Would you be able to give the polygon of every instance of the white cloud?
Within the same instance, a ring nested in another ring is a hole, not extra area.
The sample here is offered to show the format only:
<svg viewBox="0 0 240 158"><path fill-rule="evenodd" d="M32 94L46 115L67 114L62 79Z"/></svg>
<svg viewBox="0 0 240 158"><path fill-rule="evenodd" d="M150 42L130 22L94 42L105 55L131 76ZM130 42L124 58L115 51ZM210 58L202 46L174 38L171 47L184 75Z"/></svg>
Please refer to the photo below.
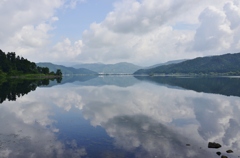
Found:
<svg viewBox="0 0 240 158"><path fill-rule="evenodd" d="M239 34L240 30L240 24L239 20L240 16L240 6L235 3L231 1L224 3L223 7L219 8L213 7L208 7L204 10L202 12L199 17L200 25L196 32L194 39L193 48L193 50L200 52L202 52L202 54L209 55L213 53L214 54L233 53L239 52L239 44L240 38Z"/></svg>
<svg viewBox="0 0 240 158"><path fill-rule="evenodd" d="M16 2L10 1L0 1L0 18L4 23L0 27L0 39L2 51L16 51L17 53L35 61L69 61L92 62L104 62L113 63L121 61L133 62L139 64L152 64L169 60L177 59L190 58L214 54L220 54L232 52L238 52L240 48L240 24L239 20L240 14L240 6L238 1L215 0L209 1L187 0L178 1L170 0L164 0L160 2L157 0L122 0L114 3L114 9L108 13L103 21L92 23L88 30L84 31L82 37L78 40L74 40L70 37L65 37L54 43L50 42L52 37L51 30L58 28L54 26L54 22L63 20L57 17L57 9L73 9L86 0L54 0L50 2L46 0L34 1L25 1L21 0ZM185 26L191 26L190 29Z"/></svg>
<svg viewBox="0 0 240 158"><path fill-rule="evenodd" d="M227 18L227 19L230 23L230 27L234 33L233 34L232 40L233 39L232 45L231 47L236 49L236 51L239 51L240 49L240 19L239 21L240 17L240 6L239 1L233 1L236 3L234 3L230 1L231 2L226 3L224 7L224 10L226 14Z"/></svg>
<svg viewBox="0 0 240 158"><path fill-rule="evenodd" d="M53 17L55 9L60 7L62 5L62 1L60 0L54 0L50 2L46 0L35 1L37 0L29 1L20 0L18 1L3 1L0 5L0 19L1 19L3 23L1 24L0 28L5 36L3 37L7 37L15 34L25 26L27 25L31 25L35 26L47 21L49 18Z"/></svg>
<svg viewBox="0 0 240 158"><path fill-rule="evenodd" d="M51 20L53 22L58 21L60 19L57 17L52 17Z"/></svg>
<svg viewBox="0 0 240 158"><path fill-rule="evenodd" d="M182 54L181 50L183 45L189 42L191 36L193 36L193 33L186 31L178 32L180 31L175 30L170 26L161 26L156 29L141 35L137 35L129 33L120 34L113 31L109 31L109 29L101 24L92 24L90 30L84 32L82 41L84 45L82 49L82 54L78 57L84 61L92 62L97 61L108 62L130 61L140 62L158 62L160 58L173 57L181 58Z"/></svg>
<svg viewBox="0 0 240 158"><path fill-rule="evenodd" d="M230 26L232 30L237 29L235 28L239 27L240 23L240 9L239 5L236 5L232 2L230 1L226 3L224 7L224 10L226 14L227 18L231 24Z"/></svg>
<svg viewBox="0 0 240 158"><path fill-rule="evenodd" d="M187 3L186 1L186 6L182 4L181 5L177 4L172 1L163 1L160 6L158 1L144 1L140 2L132 0L133 1L124 1L115 4L115 8L114 11L109 13L104 21L100 23L93 23L90 28L83 33L83 38L82 40L84 45L82 53L79 57L81 59L93 62L94 61L110 62L127 61L144 62L148 61L157 62L162 58L171 57L180 58L182 57L181 52L176 54L178 51L183 49L182 45L187 43L192 35L191 31L187 32L187 31L180 32L172 29L172 26L166 24L180 14L177 13L185 9L189 8L193 2Z"/></svg>
<svg viewBox="0 0 240 158"><path fill-rule="evenodd" d="M226 22L226 16L223 11L218 10L214 7L208 7L200 14L199 19L200 23L201 23L199 27L196 31L195 37L194 38L194 42L193 49L197 51L206 51L204 50L210 51L214 50L215 51L219 51L223 49L227 49L230 47L229 38L232 32Z"/></svg>
<svg viewBox="0 0 240 158"><path fill-rule="evenodd" d="M198 1L194 0L182 0L184 1L165 0L160 3L156 0L144 0L140 1L134 0L124 0L115 4L115 7L114 11L110 12L102 23L106 26L111 30L121 33L136 33L143 34L147 32L151 31L169 22L183 14L185 14L185 10L188 10Z"/></svg>
<svg viewBox="0 0 240 158"><path fill-rule="evenodd" d="M55 10L63 5L63 0L55 0L51 1L43 0L38 0L28 1L20 0L18 1L1 1L0 6L0 18L2 22L0 26L1 33L0 34L1 50L11 52L15 51L19 55L21 55L32 60L37 58L43 51L46 47L49 42L51 36L48 32L53 29L52 23L58 19L55 15Z"/></svg>
<svg viewBox="0 0 240 158"><path fill-rule="evenodd" d="M50 29L51 31L51 26L46 24L41 24L35 27L32 25L27 25L23 26L21 30L14 35L14 37L10 38L10 40L12 43L16 42L15 45L15 46L29 48L27 47L34 48L40 48L44 46L45 46L48 41L49 36L47 33Z"/></svg>
<svg viewBox="0 0 240 158"><path fill-rule="evenodd" d="M84 31L82 40L83 44L82 52L79 56L79 60L91 62L97 61L104 62L111 62L126 61L138 63L154 63L173 59L190 58L198 56L213 54L219 54L231 52L235 52L239 47L239 43L238 29L234 30L230 29L230 24L236 27L239 27L237 20L239 7L232 2L220 1L209 2L205 1L191 1L185 0L180 2L172 1L161 1L161 5L157 0L139 1L133 0L129 1L123 0L115 4L115 9L106 16L105 20L100 23L93 23L88 30ZM182 24L199 26L195 29L178 29L177 24ZM225 13L227 9L229 13Z"/></svg>
<svg viewBox="0 0 240 158"><path fill-rule="evenodd" d="M77 56L81 53L81 49L83 45L81 40L76 41L73 43L67 38L60 42L59 42L55 45L53 47L48 55L51 59L52 60L62 61L66 61L70 60L71 61L75 60L76 56Z"/></svg>
<svg viewBox="0 0 240 158"><path fill-rule="evenodd" d="M74 9L78 3L82 3L87 1L85 0L67 0L65 6L67 8L69 8Z"/></svg>

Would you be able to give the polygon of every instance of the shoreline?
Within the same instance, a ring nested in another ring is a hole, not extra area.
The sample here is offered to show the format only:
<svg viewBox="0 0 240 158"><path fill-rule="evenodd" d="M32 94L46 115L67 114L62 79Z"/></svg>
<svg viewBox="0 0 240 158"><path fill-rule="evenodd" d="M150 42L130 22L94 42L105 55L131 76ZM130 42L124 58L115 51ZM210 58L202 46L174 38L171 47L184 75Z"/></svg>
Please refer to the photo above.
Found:
<svg viewBox="0 0 240 158"><path fill-rule="evenodd" d="M24 75L10 76L6 78L17 79L49 79L62 78L62 76L52 75L38 74L22 74Z"/></svg>

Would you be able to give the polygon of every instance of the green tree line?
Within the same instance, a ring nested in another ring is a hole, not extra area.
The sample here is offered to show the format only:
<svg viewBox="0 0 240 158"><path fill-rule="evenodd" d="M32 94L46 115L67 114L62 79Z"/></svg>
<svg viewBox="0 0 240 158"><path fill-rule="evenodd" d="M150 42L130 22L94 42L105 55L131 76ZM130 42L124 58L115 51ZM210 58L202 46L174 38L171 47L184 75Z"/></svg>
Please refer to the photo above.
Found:
<svg viewBox="0 0 240 158"><path fill-rule="evenodd" d="M49 68L45 67L40 67L36 65L36 63L30 61L22 57L18 56L17 56L15 52L10 52L6 53L1 50L0 51L0 76L7 76L5 75L11 76L15 76L25 74L40 74L51 75L62 76L62 73L60 69L57 70L56 73L52 72L49 71Z"/></svg>

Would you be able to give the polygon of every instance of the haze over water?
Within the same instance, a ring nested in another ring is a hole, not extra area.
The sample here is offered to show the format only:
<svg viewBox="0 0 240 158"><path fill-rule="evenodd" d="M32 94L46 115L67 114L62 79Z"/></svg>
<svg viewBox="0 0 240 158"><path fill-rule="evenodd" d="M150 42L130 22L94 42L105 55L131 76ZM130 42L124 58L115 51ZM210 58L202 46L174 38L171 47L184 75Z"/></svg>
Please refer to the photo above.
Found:
<svg viewBox="0 0 240 158"><path fill-rule="evenodd" d="M47 157L51 158L58 157L81 157L85 158L100 157L167 157L171 158L178 157L220 157L215 153L218 151L229 157L236 157L240 156L240 105L239 78L187 78L165 77L143 77L123 76L106 76L102 77L90 76L64 77L61 84L51 83L47 86L42 86L31 92L23 96L17 97L16 101L11 101L5 100L0 105L0 157L7 158L26 158L30 157L37 158ZM218 149L208 149L207 145L209 141L221 143L222 147ZM225 151L231 149L235 152L228 155Z"/></svg>

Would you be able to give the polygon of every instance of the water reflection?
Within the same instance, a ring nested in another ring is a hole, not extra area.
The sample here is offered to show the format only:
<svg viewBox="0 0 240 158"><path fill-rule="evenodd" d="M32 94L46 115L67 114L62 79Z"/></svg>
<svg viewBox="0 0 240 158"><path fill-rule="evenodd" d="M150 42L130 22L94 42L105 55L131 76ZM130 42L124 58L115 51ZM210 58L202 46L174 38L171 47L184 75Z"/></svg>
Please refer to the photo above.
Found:
<svg viewBox="0 0 240 158"><path fill-rule="evenodd" d="M177 86L182 88L187 89L193 90L199 92L212 93L225 95L230 96L230 95L235 96L240 96L240 77L187 77L189 78L183 77L165 77L157 76L153 77L145 76L136 76L137 79L151 82L156 83L161 85L166 84L170 86Z"/></svg>
<svg viewBox="0 0 240 158"><path fill-rule="evenodd" d="M15 101L17 98L25 95L32 91L37 90L35 89L39 86L45 86L49 85L50 81L50 79L9 79L8 81L2 82L0 84L0 103L1 103L7 99L10 101ZM61 78L56 78L58 79L51 79L52 81L56 80L56 83L60 83L61 82Z"/></svg>
<svg viewBox="0 0 240 158"><path fill-rule="evenodd" d="M117 76L113 75L106 76L88 75L71 75L69 76L65 76L61 82L61 84L65 84L69 83L80 86L98 86L113 85L121 87L127 87L132 86L137 83L140 82L139 80L131 76L126 75L120 76L122 75ZM52 82L48 85L51 86L53 86L57 84L56 82Z"/></svg>
<svg viewBox="0 0 240 158"><path fill-rule="evenodd" d="M5 128L0 128L0 157L113 157L218 157L215 151L220 151L225 155L232 157L236 157L240 156L239 150L240 146L239 142L240 138L240 101L239 97L228 96L198 92L190 90L168 88L168 86L158 84L158 85L146 82L137 82L128 87L115 86L119 84L107 84L100 86L90 85L84 86L82 83L79 87L76 83L46 88L39 88L35 91L18 99L14 102L6 101L0 105L0 126ZM224 146L218 150L208 149L206 144L210 141L215 141L220 143ZM231 149L235 152L231 154L225 153L227 149ZM128 80L117 77L116 81L121 79Z"/></svg>
<svg viewBox="0 0 240 158"><path fill-rule="evenodd" d="M68 146L72 146L68 149L67 145L58 140L56 133L60 130L51 125L56 121L50 118L53 114L51 112L52 107L49 107L49 102L44 102L41 97L38 97L39 92L35 91L38 93L28 93L30 95L19 98L16 102L6 101L1 105L0 109L0 117L1 115L0 124L0 157L15 158L25 158L32 157L36 158L49 157L80 157L87 154L84 148L78 148L73 140L68 142ZM43 92L46 93L46 91Z"/></svg>
<svg viewBox="0 0 240 158"><path fill-rule="evenodd" d="M135 157L199 157L209 157L213 155L205 149L199 149L202 147L194 141L183 135L178 133L178 132L171 128L154 120L150 117L144 116L146 115L140 115L127 116L115 117L111 119L106 123L105 127L113 136L116 140L116 146L123 148L128 151L135 153ZM186 143L191 142L191 146L187 148Z"/></svg>

